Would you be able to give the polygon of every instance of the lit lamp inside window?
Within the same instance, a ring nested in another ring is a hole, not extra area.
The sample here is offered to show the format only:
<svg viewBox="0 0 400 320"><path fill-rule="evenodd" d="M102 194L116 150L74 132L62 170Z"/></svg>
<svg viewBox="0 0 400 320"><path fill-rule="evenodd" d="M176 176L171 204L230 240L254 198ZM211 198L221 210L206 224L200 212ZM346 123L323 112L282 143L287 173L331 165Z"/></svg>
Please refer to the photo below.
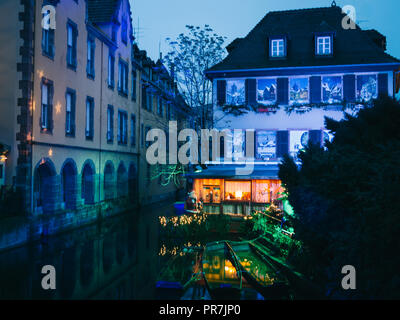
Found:
<svg viewBox="0 0 400 320"><path fill-rule="evenodd" d="M8 158L4 155L0 155L0 162L5 162L7 159Z"/></svg>
<svg viewBox="0 0 400 320"><path fill-rule="evenodd" d="M239 190L235 192L236 199L242 199L243 192L240 190Z"/></svg>

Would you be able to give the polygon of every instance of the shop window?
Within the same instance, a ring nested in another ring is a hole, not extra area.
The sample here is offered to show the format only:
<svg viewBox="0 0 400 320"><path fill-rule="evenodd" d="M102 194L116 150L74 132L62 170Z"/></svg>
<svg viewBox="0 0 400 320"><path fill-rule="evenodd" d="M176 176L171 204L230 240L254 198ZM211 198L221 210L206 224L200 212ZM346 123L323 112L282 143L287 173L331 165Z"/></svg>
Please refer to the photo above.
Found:
<svg viewBox="0 0 400 320"><path fill-rule="evenodd" d="M294 131L290 131L289 136L290 143L289 144L289 151L291 156L297 158L297 156L298 152L302 150L307 146L309 138L309 134L308 130L292 130Z"/></svg>
<svg viewBox="0 0 400 320"><path fill-rule="evenodd" d="M226 104L229 105L235 105L237 106L246 104L245 103L245 81L243 80L230 80L226 81Z"/></svg>
<svg viewBox="0 0 400 320"><path fill-rule="evenodd" d="M277 83L276 79L258 79L257 84L257 102L264 105L271 105L276 103L277 97Z"/></svg>
<svg viewBox="0 0 400 320"><path fill-rule="evenodd" d="M276 200L280 198L280 194L283 190L281 186L281 184L279 180L255 180L257 181L253 181L254 185L254 190L253 201L259 203L269 203Z"/></svg>
<svg viewBox="0 0 400 320"><path fill-rule="evenodd" d="M291 78L290 81L290 104L305 104L309 103L309 79L307 78Z"/></svg>
<svg viewBox="0 0 400 320"><path fill-rule="evenodd" d="M358 75L357 78L357 99L360 101L369 101L372 99L377 98L377 77L376 73L371 75Z"/></svg>
<svg viewBox="0 0 400 320"><path fill-rule="evenodd" d="M218 186L205 186L203 187L204 201L206 203L220 203L221 199L221 194L220 187Z"/></svg>
<svg viewBox="0 0 400 320"><path fill-rule="evenodd" d="M251 199L251 182L249 181L226 181L225 184L225 200L232 201L250 201Z"/></svg>
<svg viewBox="0 0 400 320"><path fill-rule="evenodd" d="M265 159L276 158L276 131L257 130L256 135L256 155L257 159Z"/></svg>
<svg viewBox="0 0 400 320"><path fill-rule="evenodd" d="M342 100L342 77L340 76L330 76L328 77L322 77L322 92L323 102L328 103L340 103Z"/></svg>

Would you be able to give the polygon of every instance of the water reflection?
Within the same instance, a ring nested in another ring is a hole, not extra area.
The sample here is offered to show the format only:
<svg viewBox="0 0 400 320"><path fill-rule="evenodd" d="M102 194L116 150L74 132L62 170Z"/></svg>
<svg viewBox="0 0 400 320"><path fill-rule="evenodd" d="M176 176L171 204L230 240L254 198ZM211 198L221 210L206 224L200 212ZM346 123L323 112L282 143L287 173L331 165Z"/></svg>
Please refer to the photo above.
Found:
<svg viewBox="0 0 400 320"><path fill-rule="evenodd" d="M66 233L44 239L40 242L9 250L0 253L0 299L153 299L155 295L154 289L158 272L160 268L158 234L158 217L160 210L168 214L173 212L173 205L158 206L157 211L148 209L144 212L132 212L122 216L106 219L100 223L82 228ZM41 272L43 265L53 265L56 270L56 290L43 290L41 286L43 276Z"/></svg>

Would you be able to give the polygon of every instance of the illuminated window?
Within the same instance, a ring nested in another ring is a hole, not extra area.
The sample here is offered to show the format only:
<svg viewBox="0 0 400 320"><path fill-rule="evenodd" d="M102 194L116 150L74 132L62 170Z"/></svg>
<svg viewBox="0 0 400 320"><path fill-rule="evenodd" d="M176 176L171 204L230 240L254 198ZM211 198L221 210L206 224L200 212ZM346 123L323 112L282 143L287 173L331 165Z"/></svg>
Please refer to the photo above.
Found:
<svg viewBox="0 0 400 320"><path fill-rule="evenodd" d="M322 77L322 90L323 102L328 103L337 103L342 101L342 77L340 76L329 76L327 77Z"/></svg>
<svg viewBox="0 0 400 320"><path fill-rule="evenodd" d="M225 184L225 200L230 201L250 201L251 199L251 181L226 181Z"/></svg>
<svg viewBox="0 0 400 320"><path fill-rule="evenodd" d="M268 203L279 198L279 193L283 191L281 184L279 180L253 180L254 188L253 201L259 203Z"/></svg>
<svg viewBox="0 0 400 320"><path fill-rule="evenodd" d="M259 159L265 159L276 158L276 131L258 130L256 132L256 158Z"/></svg>
<svg viewBox="0 0 400 320"><path fill-rule="evenodd" d="M289 132L289 142L290 140L289 147L289 151L291 156L297 158L297 156L298 152L302 150L307 146L309 138L309 134L308 130L293 130Z"/></svg>
<svg viewBox="0 0 400 320"><path fill-rule="evenodd" d="M330 55L332 52L332 40L331 36L319 36L321 37L317 37L317 55Z"/></svg>
<svg viewBox="0 0 400 320"><path fill-rule="evenodd" d="M370 75L357 75L357 99L360 101L369 101L372 99L377 98L377 76L376 74L372 74Z"/></svg>
<svg viewBox="0 0 400 320"><path fill-rule="evenodd" d="M257 82L257 102L261 104L268 105L270 105L276 103L277 95L277 83L276 79L258 79Z"/></svg>
<svg viewBox="0 0 400 320"><path fill-rule="evenodd" d="M290 78L290 84L289 82L290 90L290 104L304 104L309 103L309 78Z"/></svg>
<svg viewBox="0 0 400 320"><path fill-rule="evenodd" d="M285 40L283 39L272 39L270 42L270 56L273 57L284 57L285 55Z"/></svg>
<svg viewBox="0 0 400 320"><path fill-rule="evenodd" d="M227 80L226 83L226 104L229 105L243 105L245 102L245 81L243 80Z"/></svg>

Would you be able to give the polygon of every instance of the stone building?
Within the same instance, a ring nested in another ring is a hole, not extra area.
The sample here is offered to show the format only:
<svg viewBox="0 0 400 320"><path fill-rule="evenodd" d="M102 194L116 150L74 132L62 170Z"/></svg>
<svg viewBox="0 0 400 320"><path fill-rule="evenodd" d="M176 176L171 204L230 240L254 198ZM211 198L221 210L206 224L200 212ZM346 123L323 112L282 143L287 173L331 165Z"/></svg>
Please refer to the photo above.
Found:
<svg viewBox="0 0 400 320"><path fill-rule="evenodd" d="M0 102L1 106L0 127L0 142L2 146L2 174L1 183L3 200L11 195L18 201L18 212L39 222L28 232L35 234L51 233L64 228L86 223L130 207L147 204L175 196L177 187L172 184L164 187L149 178L149 169L145 162L146 145L144 141L147 127L168 123L169 114L178 114L180 119L187 117L188 108L180 98L173 79L166 70L161 61L155 63L135 45L131 17L129 0L6 0L0 3L0 39L5 45L0 48ZM161 101L162 113L158 108Z"/></svg>

